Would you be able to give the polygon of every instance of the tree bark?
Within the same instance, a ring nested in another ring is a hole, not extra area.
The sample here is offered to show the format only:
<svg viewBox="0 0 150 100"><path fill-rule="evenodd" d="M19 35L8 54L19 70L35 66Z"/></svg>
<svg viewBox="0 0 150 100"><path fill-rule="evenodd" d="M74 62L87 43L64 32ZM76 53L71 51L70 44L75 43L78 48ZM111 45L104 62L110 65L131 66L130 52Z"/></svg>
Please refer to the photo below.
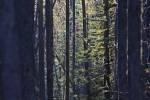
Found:
<svg viewBox="0 0 150 100"><path fill-rule="evenodd" d="M26 1L22 0L18 1L11 0L13 1L5 0L1 0L2 6L2 11L0 11L1 15L0 20L1 20L0 27L0 33L1 31L0 37L3 48L0 48L2 50L0 50L2 54L1 61L2 61L1 65L1 73L0 75L1 79L2 91L2 95L0 99L5 100L35 100L34 89L34 60L33 33L34 33L33 29L34 21L33 22L34 14L34 1L30 0Z"/></svg>
<svg viewBox="0 0 150 100"><path fill-rule="evenodd" d="M73 49L72 56L73 57L72 61L73 69L72 68L73 72L73 76L72 74L73 78L73 94L74 96L76 91L75 90L74 74L75 68L75 63L76 59L75 55L76 49L75 51L76 47L76 31L75 26L76 28L75 24L76 26L75 19L76 14L75 16L76 12L75 14L76 8L75 9L76 3L75 5L76 1L77 0L73 0L72 5L73 5L72 9L73 8L72 12L73 10L73 41L72 39L73 43L72 41L73 48L71 49Z"/></svg>
<svg viewBox="0 0 150 100"><path fill-rule="evenodd" d="M18 37L19 39L17 31L14 28L16 23L15 22L15 13L14 4L14 0L11 1L7 0L1 0L0 3L0 22L0 39L1 49L0 47L1 55L1 65L0 69L1 69L0 77L1 81L0 80L1 88L1 100L21 100L22 98L22 91L21 71L20 62L18 50L19 48Z"/></svg>
<svg viewBox="0 0 150 100"><path fill-rule="evenodd" d="M17 1L14 1L15 13L15 17L16 27L15 27L18 34L19 40L19 44L20 52L19 50L20 58L20 64L22 71L22 80L23 96L22 100L35 100L35 83L34 79L35 74L34 55L34 0L30 0L24 1L25 0L21 0Z"/></svg>
<svg viewBox="0 0 150 100"><path fill-rule="evenodd" d="M85 76L87 80L86 88L87 90L87 100L92 100L90 86L90 81L89 74L88 69L89 71L89 66L88 53L87 54L88 48L88 43L87 42L89 41L84 41L88 39L87 32L87 26L86 11L86 7L85 0L82 0L82 9L83 23L83 31L84 45L84 52L85 60L84 64L85 70Z"/></svg>
<svg viewBox="0 0 150 100"><path fill-rule="evenodd" d="M108 28L110 28L109 25L109 16L110 18L109 13L109 4L108 0L104 0L104 14L106 18L106 20L104 24L104 29L106 29L104 33L104 49L105 47L104 56L104 66L105 70L104 79L104 85L107 89L108 88L109 91L108 92L109 96L104 96L109 99L111 98L110 93L111 89L110 76L111 73L109 59L110 59L109 54L109 36L110 32L109 34L110 29Z"/></svg>
<svg viewBox="0 0 150 100"><path fill-rule="evenodd" d="M45 7L46 13L46 55L47 71L47 88L48 100L52 100L54 99L53 96L53 72L54 58L54 54L53 47L54 49L53 38L53 0L46 0L46 7L45 5L46 9Z"/></svg>
<svg viewBox="0 0 150 100"><path fill-rule="evenodd" d="M44 33L45 35L44 28L44 24L43 26L44 21L43 14L43 0L38 0L38 9L37 7L38 11L38 22L39 36L39 91L40 89L39 94L39 96L40 100L46 100L46 96L45 83L45 69L44 65L45 67L45 61L44 63L45 56L44 58L45 54L45 45L44 47L45 42L44 41L45 37Z"/></svg>
<svg viewBox="0 0 150 100"><path fill-rule="evenodd" d="M117 34L118 36L118 73L117 71L118 75L118 84L119 100L129 100L127 99L128 97L127 93L128 91L128 84L127 71L128 67L127 62L127 47L128 49L127 44L127 0L118 0L118 12L117 16L118 20Z"/></svg>
<svg viewBox="0 0 150 100"><path fill-rule="evenodd" d="M70 84L69 79L70 81L69 74L69 67L70 69L69 64L69 59L70 61L69 56L70 56L69 51L70 51L69 48L70 47L69 44L70 39L69 41L70 35L70 31L69 18L70 18L69 15L70 17L69 11L69 7L70 1L68 0L66 0L66 60L65 58L66 64L66 98L64 99L69 100L70 92L69 85L70 87L69 82Z"/></svg>
<svg viewBox="0 0 150 100"><path fill-rule="evenodd" d="M129 100L144 100L144 93L143 86L144 86L141 79L143 69L141 65L141 37L142 31L141 14L141 6L142 0L129 0L128 3L128 79L129 89L128 87Z"/></svg>

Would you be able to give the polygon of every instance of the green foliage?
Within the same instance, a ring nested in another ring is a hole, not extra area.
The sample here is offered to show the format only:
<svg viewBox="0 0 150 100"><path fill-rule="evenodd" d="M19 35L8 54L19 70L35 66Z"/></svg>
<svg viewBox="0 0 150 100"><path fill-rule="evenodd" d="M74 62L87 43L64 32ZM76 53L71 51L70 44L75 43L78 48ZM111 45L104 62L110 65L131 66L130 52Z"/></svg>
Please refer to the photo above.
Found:
<svg viewBox="0 0 150 100"><path fill-rule="evenodd" d="M86 0L86 9L88 26L87 29L88 38L83 38L83 29L82 20L83 22L82 11L81 0L77 0L76 3L76 67L72 72L72 68L70 68L72 73L73 71L74 73L74 77L71 72L71 82L75 83L75 85L86 85L87 82L88 84L87 78L84 74L88 71L90 79L90 82L93 100L105 100L103 90L103 77L105 72L104 69L104 50L105 52L104 43L104 32L108 30L104 28L105 21L106 22L107 21L104 12L104 5L103 0ZM64 46L65 48L65 34L64 36L65 30L65 0L61 0L57 1L55 6L54 9L54 21L55 41L55 53L58 55L61 62L57 62L61 64L60 65L58 69L61 69L61 71L58 71L57 74L61 74L61 82L65 82L65 78L63 81L62 77L64 78L65 73L63 71L63 67L65 66L62 66L65 60L64 57L65 51ZM110 62L111 70L113 70L114 66L114 57L115 51L114 42L115 38L114 36L115 30L114 32L115 24L115 8L116 4L115 0L109 0L109 29L110 33L109 38L109 44L108 42L110 53ZM83 64L87 61L90 63L90 68L86 71ZM75 98L77 98L81 97L80 93L79 93L71 95ZM87 45L88 43L88 50L85 51L83 45L85 41ZM115 73L111 73L110 78L113 85L114 79L113 80L114 74ZM72 17L72 12L70 9L70 14ZM72 43L72 39L70 39L70 43ZM71 49L70 54L72 54L72 50ZM72 37L72 32L70 36ZM83 95L82 96L83 97L87 97ZM69 47L72 48L72 45ZM72 64L69 65L72 67ZM62 83L60 84L64 84L66 83Z"/></svg>

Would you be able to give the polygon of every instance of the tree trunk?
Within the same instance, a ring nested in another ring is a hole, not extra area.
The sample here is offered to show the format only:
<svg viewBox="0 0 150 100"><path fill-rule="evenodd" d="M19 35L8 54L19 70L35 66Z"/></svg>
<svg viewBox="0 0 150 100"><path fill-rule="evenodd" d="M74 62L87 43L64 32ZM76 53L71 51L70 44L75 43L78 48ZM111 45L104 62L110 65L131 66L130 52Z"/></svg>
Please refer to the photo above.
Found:
<svg viewBox="0 0 150 100"><path fill-rule="evenodd" d="M34 79L35 74L34 55L34 0L29 0L27 1L21 0L14 2L15 6L15 13L16 19L15 17L16 23L16 29L19 37L19 41L20 51L19 50L20 56L20 65L22 69L22 80L23 96L22 100L35 100L35 83Z"/></svg>
<svg viewBox="0 0 150 100"><path fill-rule="evenodd" d="M70 29L69 31L70 27L69 22L69 15L70 17L69 10L69 4L70 4L69 0L66 0L66 61L65 59L66 63L66 100L69 100L70 93L69 88L70 84L69 86L69 79L70 81L69 74L69 67L70 69L69 64L69 46L70 48L69 43L70 39L69 41L70 35L69 37L70 33Z"/></svg>
<svg viewBox="0 0 150 100"><path fill-rule="evenodd" d="M22 100L22 88L21 71L20 62L18 50L19 48L18 36L18 32L14 29L16 23L15 22L15 13L14 4L14 0L11 1L7 0L1 0L0 3L0 23L0 42L1 46L0 50L1 54L1 65L0 69L1 69L0 77L1 81L0 80L1 88L1 97L0 99L3 100Z"/></svg>
<svg viewBox="0 0 150 100"><path fill-rule="evenodd" d="M44 68L45 64L44 60L45 56L44 58L45 52L45 48L44 43L45 45L44 41L45 37L44 33L45 35L44 31L43 22L44 22L43 17L43 0L38 0L38 9L37 7L38 11L38 22L39 36L39 91L40 89L39 96L40 100L46 100L46 96L45 83L45 66Z"/></svg>
<svg viewBox="0 0 150 100"><path fill-rule="evenodd" d="M104 85L106 88L107 90L107 87L109 91L108 92L108 96L105 95L106 98L110 99L110 91L111 87L110 78L111 71L110 70L109 57L110 59L109 54L109 4L108 0L104 0L104 13L106 17L106 20L104 24L104 29L106 29L106 31L104 33L104 49L105 47L104 56L104 66L105 70L104 79Z"/></svg>
<svg viewBox="0 0 150 100"><path fill-rule="evenodd" d="M144 86L141 79L143 69L141 65L141 45L140 47L141 41L141 31L142 33L141 24L142 26L141 19L141 6L142 0L129 0L128 3L128 74L129 94L129 100L144 100L143 93L144 95L143 86Z"/></svg>
<svg viewBox="0 0 150 100"><path fill-rule="evenodd" d="M72 68L73 72L73 95L75 95L75 86L74 77L75 63L76 60L75 57L76 59L75 55L76 49L75 51L76 47L76 33L75 24L76 26L75 19L75 15L76 17L75 12L76 10L75 9L76 3L75 5L76 1L77 0L73 0L72 5L73 5L72 9L73 7L73 41L72 39L73 43L72 41L73 48L71 49L73 49L72 56L73 57L72 61L73 69Z"/></svg>
<svg viewBox="0 0 150 100"><path fill-rule="evenodd" d="M34 19L34 1L30 0L26 1L22 0L18 1L13 1L3 0L2 3L2 10L0 19L1 21L0 28L1 26L0 33L1 31L0 38L2 39L1 41L3 48L1 48L2 58L2 64L1 69L2 67L1 79L2 91L2 95L1 99L4 100L35 100L34 87L34 58L33 35L34 31L33 30L34 22L33 17Z"/></svg>
<svg viewBox="0 0 150 100"><path fill-rule="evenodd" d="M87 96L88 94L87 99L88 100L92 100L90 88L90 82L88 70L89 68L88 54L87 50L88 52L88 44L86 40L88 39L87 32L87 24L86 11L86 7L85 0L82 0L82 9L83 23L83 30L84 44L84 51L85 61L84 65L85 69L85 77L88 77L86 78L88 83L86 84L87 92Z"/></svg>
<svg viewBox="0 0 150 100"><path fill-rule="evenodd" d="M54 58L54 54L53 47L54 49L53 40L53 0L46 0L46 7L45 5L46 9L45 7L46 13L46 55L47 71L47 88L48 100L52 100L54 99L53 96L53 72Z"/></svg>
<svg viewBox="0 0 150 100"><path fill-rule="evenodd" d="M118 75L118 84L119 100L129 100L127 99L128 97L127 93L128 89L128 84L127 80L128 82L127 73L127 0L118 0L118 15L117 13L118 23L117 31L118 39L118 73L117 71Z"/></svg>

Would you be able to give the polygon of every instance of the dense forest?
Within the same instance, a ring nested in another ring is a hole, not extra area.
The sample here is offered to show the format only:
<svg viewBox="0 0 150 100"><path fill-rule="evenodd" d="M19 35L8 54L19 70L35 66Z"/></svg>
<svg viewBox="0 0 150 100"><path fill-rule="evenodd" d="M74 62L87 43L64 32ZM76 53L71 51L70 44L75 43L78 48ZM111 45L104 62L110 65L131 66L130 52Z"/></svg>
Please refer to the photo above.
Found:
<svg viewBox="0 0 150 100"><path fill-rule="evenodd" d="M150 0L0 0L0 100L150 100Z"/></svg>

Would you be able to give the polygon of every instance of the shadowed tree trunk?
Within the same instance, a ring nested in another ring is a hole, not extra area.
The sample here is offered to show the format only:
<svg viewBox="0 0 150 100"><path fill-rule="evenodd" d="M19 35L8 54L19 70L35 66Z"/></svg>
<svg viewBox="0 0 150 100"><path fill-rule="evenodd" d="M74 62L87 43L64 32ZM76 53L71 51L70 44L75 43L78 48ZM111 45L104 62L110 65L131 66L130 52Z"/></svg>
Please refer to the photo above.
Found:
<svg viewBox="0 0 150 100"><path fill-rule="evenodd" d="M148 2L150 1L144 0L143 1L143 5L144 3L143 8L144 9L143 16L143 24L142 28L143 26L142 41L142 64L144 68L143 73L143 79L144 83L148 83L146 82L149 81L149 74L148 76L149 72L147 74L146 70L148 69L148 64L146 63L149 63L149 49L148 51L149 47L148 44L149 46L149 25L150 21L149 14L150 14L149 7L150 4ZM144 84L145 93L144 97L145 95L145 98L150 97L147 95L149 95L148 91L150 90L147 88L147 84Z"/></svg>
<svg viewBox="0 0 150 100"><path fill-rule="evenodd" d="M141 17L141 6L142 0L129 0L128 3L128 79L129 89L128 87L129 93L129 100L144 100L144 98L143 93L144 95L143 86L142 80L141 78L143 69L141 65L141 37L142 31L141 26L142 28Z"/></svg>
<svg viewBox="0 0 150 100"><path fill-rule="evenodd" d="M11 1L7 0L1 0L0 3L0 22L1 20L0 27L0 41L1 46L0 50L1 54L1 71L0 76L1 82L0 80L1 88L1 100L21 100L22 98L22 89L21 83L22 85L21 78L21 68L19 63L20 63L19 55L18 50L19 50L18 33L15 29L15 15L14 4L14 0Z"/></svg>
<svg viewBox="0 0 150 100"><path fill-rule="evenodd" d="M117 27L118 47L118 73L117 71L118 75L118 84L119 100L129 100L127 99L128 97L127 93L128 89L128 84L127 80L128 82L127 75L127 0L118 0L118 12L117 16L118 20L117 25L118 25Z"/></svg>
<svg viewBox="0 0 150 100"><path fill-rule="evenodd" d="M46 98L45 82L45 69L44 64L45 66L44 58L45 52L45 48L44 43L45 45L44 41L45 37L44 33L45 35L44 28L44 24L43 26L44 21L43 18L44 20L43 15L43 0L38 0L38 7L37 5L38 9L37 7L38 13L38 22L39 36L39 91L40 89L39 96L40 100L45 100Z"/></svg>
<svg viewBox="0 0 150 100"><path fill-rule="evenodd" d="M83 30L84 44L84 54L85 60L84 65L85 69L86 73L85 71L85 76L88 82L86 85L87 93L88 97L87 95L87 100L92 100L90 88L90 82L88 70L89 70L89 66L88 53L87 54L88 48L88 44L86 40L88 39L87 32L87 24L86 11L86 7L85 0L82 0L82 9L83 23Z"/></svg>
<svg viewBox="0 0 150 100"><path fill-rule="evenodd" d="M47 92L48 100L52 100L54 99L53 96L53 71L54 59L54 55L53 46L54 48L53 43L53 0L46 0L46 4L45 8L46 14L45 13L46 17L46 55L47 71Z"/></svg>
<svg viewBox="0 0 150 100"><path fill-rule="evenodd" d="M70 61L69 57L70 53L69 55L69 46L70 48L69 43L70 39L69 41L70 35L69 37L70 33L70 29L69 31L70 27L69 22L69 15L70 17L69 10L69 4L70 4L69 0L66 0L66 60L65 58L66 64L66 91L65 89L66 93L66 98L64 99L69 100L70 93L69 88L70 85L68 84L70 83L69 80L70 80L69 75L69 67L70 69L69 64L69 59Z"/></svg>
<svg viewBox="0 0 150 100"><path fill-rule="evenodd" d="M72 57L73 57L72 61L73 69L72 68L73 72L73 76L72 74L73 78L73 95L75 95L75 91L76 93L75 88L74 77L75 63L76 59L75 55L76 49L75 51L76 47L76 30L75 26L76 28L75 24L76 26L75 19L75 15L76 17L75 13L76 9L75 10L76 3L75 5L76 1L77 0L72 0L72 2L73 8L72 6L73 10L72 9L73 13L73 42L72 43L73 47L72 50L73 48Z"/></svg>
<svg viewBox="0 0 150 100"><path fill-rule="evenodd" d="M110 53L109 50L109 34L110 34L109 30L110 32L109 21L110 23L109 16L110 18L109 13L109 8L110 10L109 5L109 1L107 0L102 1L104 2L104 14L106 18L106 21L104 23L104 29L106 29L104 33L104 49L105 47L104 56L104 66L105 70L104 79L104 85L107 90L107 87L109 91L107 92L109 93L105 93L105 97L109 99L110 99L111 96L110 95L111 86L110 79L111 70L110 69L110 65L109 58L110 60L109 53ZM106 96L107 95L109 96Z"/></svg>
<svg viewBox="0 0 150 100"><path fill-rule="evenodd" d="M18 1L14 1L15 13L15 17L16 27L15 27L18 34L19 39L18 43L19 42L20 51L19 52L20 60L20 64L22 72L22 82L23 96L22 100L35 100L35 85L34 81L35 75L34 56L34 0L29 0L23 1L25 0L20 0Z"/></svg>
<svg viewBox="0 0 150 100"><path fill-rule="evenodd" d="M33 35L33 31L34 5L34 1L32 0L23 1L25 0L16 1L12 0L13 1L3 0L1 2L0 0L0 4L2 4L1 8L2 12L0 11L1 14L0 19L1 20L0 27L0 35L1 41L3 48L0 48L2 50L0 50L2 54L1 61L2 59L1 70L2 72L0 76L1 76L2 96L0 99L5 100L35 100L34 89L34 60Z"/></svg>

